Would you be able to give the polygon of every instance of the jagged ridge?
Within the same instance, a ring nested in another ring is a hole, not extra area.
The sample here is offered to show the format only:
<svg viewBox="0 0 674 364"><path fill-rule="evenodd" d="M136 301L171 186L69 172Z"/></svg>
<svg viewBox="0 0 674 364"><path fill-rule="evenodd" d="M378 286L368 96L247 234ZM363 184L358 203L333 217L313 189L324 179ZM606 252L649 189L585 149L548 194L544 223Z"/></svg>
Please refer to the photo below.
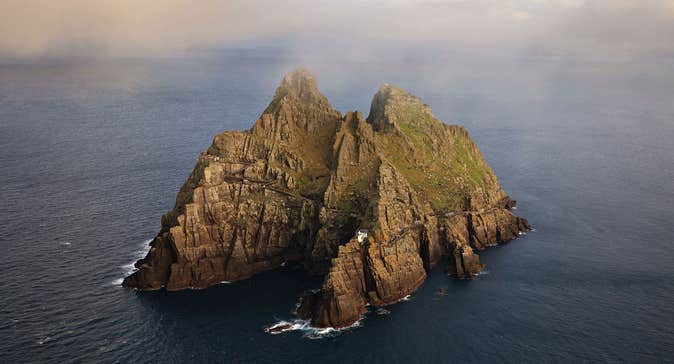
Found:
<svg viewBox="0 0 674 364"><path fill-rule="evenodd" d="M245 279L258 272L275 268L287 261L301 262L312 274L326 274L321 290L304 296L297 314L318 326L344 327L359 319L367 304L381 306L394 303L417 289L424 282L427 273L444 255L448 258L450 272L460 278L472 277L484 268L474 250L509 241L530 228L526 220L517 217L509 211L514 205L500 187L496 177L463 127L441 123L419 99L391 85L384 84L374 96L369 116L365 119L359 112L349 112L343 117L318 90L314 77L305 70L298 70L284 77L270 104L249 131L226 131L216 136L211 146L200 155L192 173L178 194L174 209L162 217L162 228L151 244L150 252L135 264L138 270L124 280L123 285L143 290L201 288L222 282ZM355 235L357 229L369 229L368 237L360 242Z"/></svg>

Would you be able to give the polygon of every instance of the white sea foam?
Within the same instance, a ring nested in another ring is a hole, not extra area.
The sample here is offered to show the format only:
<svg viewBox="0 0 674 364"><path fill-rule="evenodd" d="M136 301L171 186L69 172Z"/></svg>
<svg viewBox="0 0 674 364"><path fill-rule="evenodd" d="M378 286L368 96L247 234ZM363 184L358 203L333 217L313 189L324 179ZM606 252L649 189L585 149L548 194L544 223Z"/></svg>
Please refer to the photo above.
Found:
<svg viewBox="0 0 674 364"><path fill-rule="evenodd" d="M319 339L333 337L337 336L348 330L362 326L362 321L364 317L360 317L362 318L353 324L347 327L341 328L334 328L332 327L322 328L311 326L309 320L296 319L289 321L281 320L269 326L264 328L264 331L270 334L275 335L293 331L303 331L303 337L309 339Z"/></svg>
<svg viewBox="0 0 674 364"><path fill-rule="evenodd" d="M282 320L267 327L265 327L264 331L273 335L280 334L285 332L298 330L302 330L310 326L310 321L297 319L292 321L286 321Z"/></svg>
<svg viewBox="0 0 674 364"><path fill-rule="evenodd" d="M309 339L320 339L338 336L347 331L363 326L364 316L361 316L359 320L355 322L351 325L340 329L330 327L326 328L320 328L310 327L309 331L302 336Z"/></svg>
<svg viewBox="0 0 674 364"><path fill-rule="evenodd" d="M154 239L150 239L143 241L138 250L133 253L134 260L127 264L120 266L123 272L121 277L112 281L113 286L121 286L124 278L134 273L137 269L135 266L136 261L146 256L149 250L149 244Z"/></svg>
<svg viewBox="0 0 674 364"><path fill-rule="evenodd" d="M48 336L46 336L44 337L39 339L37 342L39 345L42 345L48 342L52 341L52 338Z"/></svg>
<svg viewBox="0 0 674 364"><path fill-rule="evenodd" d="M398 300L398 302L403 302L408 301L412 299L411 295L408 295Z"/></svg>
<svg viewBox="0 0 674 364"><path fill-rule="evenodd" d="M384 308L379 308L375 310L375 313L378 315L388 315L392 312Z"/></svg>

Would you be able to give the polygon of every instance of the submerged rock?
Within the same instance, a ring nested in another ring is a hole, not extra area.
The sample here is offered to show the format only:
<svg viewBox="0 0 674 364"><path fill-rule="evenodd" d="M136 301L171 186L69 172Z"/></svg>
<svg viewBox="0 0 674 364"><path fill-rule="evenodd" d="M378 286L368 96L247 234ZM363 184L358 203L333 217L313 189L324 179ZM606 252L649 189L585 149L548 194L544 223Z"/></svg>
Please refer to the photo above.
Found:
<svg viewBox="0 0 674 364"><path fill-rule="evenodd" d="M297 70L283 78L270 104L249 131L227 131L217 135L209 148L199 156L196 166L178 194L174 209L162 217L162 228L152 242L148 255L136 263L137 271L124 279L123 286L142 290L203 288L225 281L238 281L291 262L301 263L309 272L326 276L321 290L303 295L297 314L318 327L344 327L353 324L367 311L366 305L381 307L397 302L413 292L423 283L429 270L444 257L449 260L449 272L460 278L472 278L484 267L475 251L516 238L519 233L531 229L526 220L513 215L510 210L516 205L500 187L496 177L463 127L441 123L419 99L391 85L385 84L375 94L368 119L357 111L342 116L319 91L313 76L304 70Z"/></svg>

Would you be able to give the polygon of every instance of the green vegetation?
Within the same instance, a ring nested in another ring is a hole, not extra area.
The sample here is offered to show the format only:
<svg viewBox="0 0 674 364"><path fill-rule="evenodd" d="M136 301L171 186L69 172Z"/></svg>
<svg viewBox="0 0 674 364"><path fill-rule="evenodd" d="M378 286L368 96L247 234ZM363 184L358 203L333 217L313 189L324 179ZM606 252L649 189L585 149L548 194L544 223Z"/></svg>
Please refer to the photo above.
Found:
<svg viewBox="0 0 674 364"><path fill-rule="evenodd" d="M439 211L463 210L466 196L479 190L488 190L493 179L488 176L494 174L482 159L465 130L457 126L447 127L433 117L422 103L402 100L402 102L389 104L388 116L395 122L401 133L394 132L380 135L380 141L385 150L385 155L390 161L403 175L414 189L422 196L430 202L434 210Z"/></svg>
<svg viewBox="0 0 674 364"><path fill-rule="evenodd" d="M343 199L338 202L337 207L340 210L348 211L352 211L354 209L353 204L349 199Z"/></svg>
<svg viewBox="0 0 674 364"><path fill-rule="evenodd" d="M307 197L314 199L322 197L329 183L329 176L320 176L314 177L306 175L301 175L298 180L300 189L300 194Z"/></svg>

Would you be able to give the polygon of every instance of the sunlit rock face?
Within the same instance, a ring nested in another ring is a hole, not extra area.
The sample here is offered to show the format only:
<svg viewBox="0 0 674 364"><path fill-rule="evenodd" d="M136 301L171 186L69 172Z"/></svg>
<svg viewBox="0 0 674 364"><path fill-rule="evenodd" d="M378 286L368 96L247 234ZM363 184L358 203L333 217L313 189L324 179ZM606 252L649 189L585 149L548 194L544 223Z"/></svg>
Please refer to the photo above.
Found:
<svg viewBox="0 0 674 364"><path fill-rule="evenodd" d="M298 312L299 317L311 319L314 326L345 327L358 320L368 305L383 306L396 302L418 289L433 266L445 256L450 273L460 278L472 278L484 267L475 251L511 240L530 228L526 220L513 215L510 210L515 204L499 186L498 180L463 127L441 123L421 100L391 85L383 84L375 95L367 119L360 112L349 112L342 116L318 90L314 77L305 70L297 70L284 77L271 102L249 131L225 131L215 136L212 145L198 157L196 166L178 194L174 209L162 217L162 228L152 242L148 255L136 263L137 271L124 280L123 285L143 290L204 288L225 281L238 281L289 262L301 263L311 273L326 276L321 289L303 296Z"/></svg>

